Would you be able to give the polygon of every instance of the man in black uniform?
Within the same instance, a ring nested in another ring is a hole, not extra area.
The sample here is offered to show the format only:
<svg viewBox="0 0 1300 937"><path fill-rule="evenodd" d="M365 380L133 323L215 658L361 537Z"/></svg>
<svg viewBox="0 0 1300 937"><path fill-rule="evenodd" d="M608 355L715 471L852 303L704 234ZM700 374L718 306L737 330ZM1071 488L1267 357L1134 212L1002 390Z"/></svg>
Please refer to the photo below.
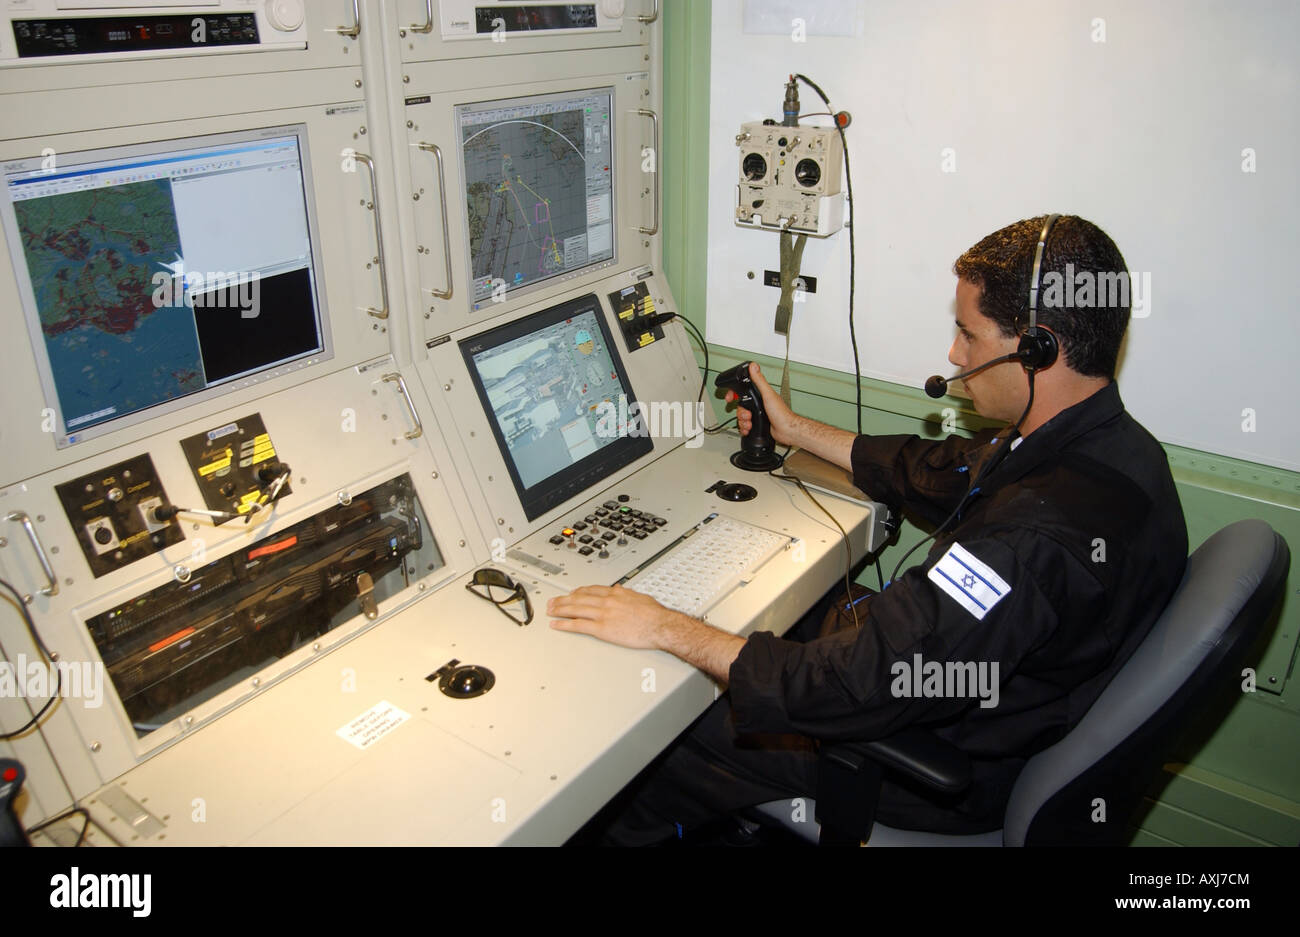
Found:
<svg viewBox="0 0 1300 937"><path fill-rule="evenodd" d="M1124 411L1113 376L1129 312L1126 264L1109 236L1083 218L1023 220L986 237L956 261L956 335L948 359L960 369L977 368L965 384L978 413L1009 424L1001 430L931 442L914 436L860 437L792 413L752 365L777 441L806 449L853 472L855 483L874 498L938 527L928 557L858 607L861 626L802 643L759 632L744 640L672 611L631 590L588 586L549 603L552 625L628 646L665 649L728 685L729 692L653 772L607 835L618 843L654 842L686 827L753 803L811 793L815 776L815 740L868 740L920 724L964 750L973 762L973 783L961 797L942 802L885 781L877 813L879 822L907 829L970 833L999 829L1012 785L1028 757L1057 741L1080 719L1157 618L1181 579L1187 552L1186 526L1166 458L1157 441ZM741 409L739 425L747 433L751 416Z"/></svg>

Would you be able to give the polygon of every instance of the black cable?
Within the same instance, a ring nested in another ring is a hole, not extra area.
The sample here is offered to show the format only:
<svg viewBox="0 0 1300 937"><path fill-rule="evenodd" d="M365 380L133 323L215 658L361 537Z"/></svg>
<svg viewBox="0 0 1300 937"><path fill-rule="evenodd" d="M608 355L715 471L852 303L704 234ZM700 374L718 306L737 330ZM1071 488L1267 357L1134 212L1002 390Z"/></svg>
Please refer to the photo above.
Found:
<svg viewBox="0 0 1300 937"><path fill-rule="evenodd" d="M698 341L704 354L704 374L702 378L699 392L697 396L697 402L702 402L709 369L709 355L707 343L698 329L690 320L678 313L671 313L680 321L691 330Z"/></svg>
<svg viewBox="0 0 1300 937"><path fill-rule="evenodd" d="M29 611L19 592L7 581L0 578L0 583L13 594L14 599L35 644L47 660L53 665L54 660L37 632ZM43 707L21 728L12 732L0 734L0 740L8 741L20 736L38 724L60 695L62 670L55 667L56 681L55 688Z"/></svg>
<svg viewBox="0 0 1300 937"><path fill-rule="evenodd" d="M82 815L85 821L75 846L79 847L84 843L92 818L84 807L76 806L55 817L36 825L25 831L28 837L76 814Z"/></svg>
<svg viewBox="0 0 1300 937"><path fill-rule="evenodd" d="M849 151L844 130L837 118L832 115L842 144L849 210L847 225L849 229L850 249L850 267L849 328L855 364L855 395L857 419L856 423L858 435L862 435L862 417L861 370L854 318L854 309L856 274L855 226L853 222L854 208ZM830 111L831 107L828 97L816 83L802 74L796 74L794 77L804 82L816 92Z"/></svg>
<svg viewBox="0 0 1300 937"><path fill-rule="evenodd" d="M850 574L852 567L852 549L847 533L833 514L814 497L799 477L784 471L778 476L773 469L768 471L769 476L777 479L794 481L800 490L824 513L829 517L836 527L840 531L846 554L846 565L844 575L844 579L846 590L846 596L853 618L855 630L860 627L856 610L856 604L853 599L851 585ZM787 457L793 447L787 445L786 452L782 454L782 462Z"/></svg>
<svg viewBox="0 0 1300 937"><path fill-rule="evenodd" d="M79 847L85 844L89 828L93 823L110 842L119 847L124 845L106 829L102 824L94 820L85 807L75 806L59 815L36 825L25 831L28 837L76 814L82 815L85 821L74 847Z"/></svg>
<svg viewBox="0 0 1300 937"><path fill-rule="evenodd" d="M1027 371L1029 384L1029 399L1025 409L1008 434L1006 446L985 465L951 514L931 533L908 550L899 561L889 581L891 583L896 579L903 563L919 547L930 540L936 538L943 530L959 513L968 500L979 491L979 482L989 475L995 466L1005 459L1012 447L1013 436L1017 434L1033 403L1034 397L1034 370Z"/></svg>
<svg viewBox="0 0 1300 937"><path fill-rule="evenodd" d="M705 358L704 371L698 396L696 401L702 403L705 387L707 382L709 354L707 344L699 330L690 320L678 313L666 313L680 321L689 328L701 346ZM720 432L727 428L737 418L733 416L729 419L712 428L704 427L703 431L710 435Z"/></svg>

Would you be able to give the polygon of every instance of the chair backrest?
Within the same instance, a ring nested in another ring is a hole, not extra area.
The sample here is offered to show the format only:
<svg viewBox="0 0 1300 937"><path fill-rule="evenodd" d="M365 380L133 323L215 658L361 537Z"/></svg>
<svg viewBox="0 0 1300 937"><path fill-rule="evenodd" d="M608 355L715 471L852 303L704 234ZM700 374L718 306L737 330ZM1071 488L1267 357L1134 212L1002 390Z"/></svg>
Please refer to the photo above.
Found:
<svg viewBox="0 0 1300 937"><path fill-rule="evenodd" d="M1126 824L1168 752L1194 717L1227 683L1240 684L1235 670L1281 598L1289 564L1288 544L1262 520L1242 520L1215 533L1190 556L1182 582L1149 633L1072 732L1028 761L1010 795L1003 831L1005 845L1116 844L1124 841ZM1096 822L1098 797L1104 802L1104 822Z"/></svg>

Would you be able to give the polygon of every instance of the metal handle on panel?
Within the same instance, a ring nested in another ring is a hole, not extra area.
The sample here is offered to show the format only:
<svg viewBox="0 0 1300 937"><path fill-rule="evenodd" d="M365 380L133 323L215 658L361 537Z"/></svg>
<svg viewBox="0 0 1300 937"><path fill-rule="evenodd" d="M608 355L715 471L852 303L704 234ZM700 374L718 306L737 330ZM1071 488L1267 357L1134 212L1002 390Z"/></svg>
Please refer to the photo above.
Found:
<svg viewBox="0 0 1300 937"><path fill-rule="evenodd" d="M352 0L352 12L354 25L329 28L326 30L354 39L358 37L361 28L358 5L358 0Z"/></svg>
<svg viewBox="0 0 1300 937"><path fill-rule="evenodd" d="M430 289L431 293L436 297L442 299L449 299L453 297L454 287L450 247L450 235L447 214L447 201L446 197L443 158L439 147L435 144L421 142L416 145L420 150L433 153L436 161L437 168L444 253L444 260L447 283L446 290Z"/></svg>
<svg viewBox="0 0 1300 937"><path fill-rule="evenodd" d="M433 0L426 0L425 5L425 22L421 24L412 24L408 27L410 31L425 34L432 32L433 24L433 11L432 6Z"/></svg>
<svg viewBox="0 0 1300 937"><path fill-rule="evenodd" d="M37 556L40 565L48 583L46 587L40 590L41 594L48 596L56 596L59 591L57 579L41 542L28 515L20 510L7 514L8 520L19 523L23 526Z"/></svg>
<svg viewBox="0 0 1300 937"><path fill-rule="evenodd" d="M644 24L649 24L655 22L659 16L659 0L653 0L652 12L649 16L642 14L637 17L638 21Z"/></svg>
<svg viewBox="0 0 1300 937"><path fill-rule="evenodd" d="M379 274L381 294L381 308L366 307L367 314L380 319L387 319L389 315L389 299L382 239L380 210L375 167L373 159L368 154L356 153L354 159L367 167L370 177L371 205L374 215L374 223L376 243L376 252L375 256Z"/></svg>
<svg viewBox="0 0 1300 937"><path fill-rule="evenodd" d="M653 147L654 161L654 181L653 188L654 210L654 222L652 227L648 228L643 226L638 228L641 233L647 235L656 235L659 229L660 219L660 189L659 142L660 138L658 117L655 111L643 108L638 110L638 115L651 117L654 127Z"/></svg>
<svg viewBox="0 0 1300 937"><path fill-rule="evenodd" d="M406 439L415 439L420 437L423 432L422 424L414 406L406 385L401 375L396 372L383 375L382 380L386 382L396 382L402 394L415 427L413 430L407 431L404 435Z"/></svg>

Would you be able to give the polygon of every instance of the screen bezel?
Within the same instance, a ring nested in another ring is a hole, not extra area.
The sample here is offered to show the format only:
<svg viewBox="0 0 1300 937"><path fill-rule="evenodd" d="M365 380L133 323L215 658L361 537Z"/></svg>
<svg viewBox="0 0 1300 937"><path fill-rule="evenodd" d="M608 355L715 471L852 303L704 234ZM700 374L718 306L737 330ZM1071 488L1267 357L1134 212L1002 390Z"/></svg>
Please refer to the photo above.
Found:
<svg viewBox="0 0 1300 937"><path fill-rule="evenodd" d="M45 155L5 162L0 201L0 224L4 229L45 406L54 416L54 437L56 448L61 449L97 438L332 359L334 350L322 274L324 267L306 124L297 123L99 148L58 154L58 174L105 161L131 160L192 150L262 142L275 137L295 137L298 149L312 265L309 272L321 348L264 368L82 428L68 430L43 335L31 277L19 236L13 201L9 198L8 177L43 169Z"/></svg>
<svg viewBox="0 0 1300 937"><path fill-rule="evenodd" d="M619 236L617 219L619 210L618 167L617 89L612 85L597 86L456 103L452 110L459 178L457 197L465 254L466 296L469 312L478 311L494 301L491 296L476 300L474 296L474 258L471 245L466 187L467 180L461 116L465 109L507 105L523 105L598 93L608 94L609 100L610 162L610 217L612 254L609 258L557 273L518 287L507 286L506 297L526 296L540 290L597 271L612 269L619 263Z"/></svg>
<svg viewBox="0 0 1300 937"><path fill-rule="evenodd" d="M574 496L584 492L654 450L654 442L644 430L644 422L638 413L633 423L636 433L629 432L584 458L528 487L524 486L474 360L474 355L500 346L582 313L593 312L600 332L628 401L629 409L637 399L629 380L620 349L613 341L602 301L594 292L567 301L459 341L459 345L465 364L527 520L531 521Z"/></svg>

